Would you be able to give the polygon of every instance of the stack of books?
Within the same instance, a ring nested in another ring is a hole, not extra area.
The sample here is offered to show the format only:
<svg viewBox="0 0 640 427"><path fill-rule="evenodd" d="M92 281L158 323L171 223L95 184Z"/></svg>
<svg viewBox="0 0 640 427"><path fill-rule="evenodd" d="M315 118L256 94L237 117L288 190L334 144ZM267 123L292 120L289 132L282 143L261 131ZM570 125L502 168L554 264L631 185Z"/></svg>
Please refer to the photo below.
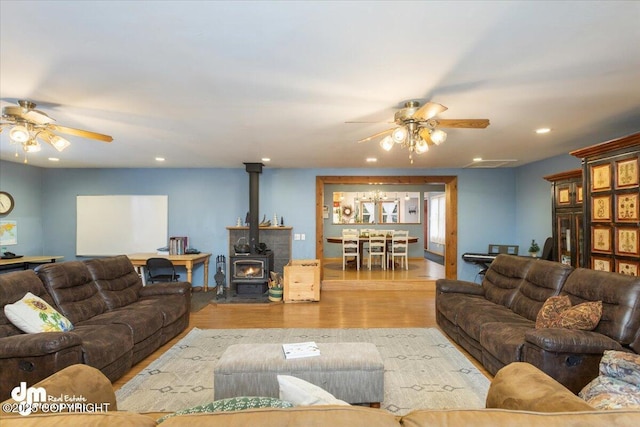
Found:
<svg viewBox="0 0 640 427"><path fill-rule="evenodd" d="M300 343L283 344L283 351L286 359L292 359L308 357L319 356L320 354L320 350L315 342L304 342Z"/></svg>
<svg viewBox="0 0 640 427"><path fill-rule="evenodd" d="M188 247L188 237L170 237L169 242L169 255L184 255L185 251Z"/></svg>

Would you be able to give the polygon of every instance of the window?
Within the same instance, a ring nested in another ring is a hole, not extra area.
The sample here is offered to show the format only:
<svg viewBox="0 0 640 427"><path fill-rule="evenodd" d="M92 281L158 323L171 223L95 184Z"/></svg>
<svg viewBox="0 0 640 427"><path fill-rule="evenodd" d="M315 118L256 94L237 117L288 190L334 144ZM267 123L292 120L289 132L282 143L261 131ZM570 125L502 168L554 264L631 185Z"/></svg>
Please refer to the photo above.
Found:
<svg viewBox="0 0 640 427"><path fill-rule="evenodd" d="M439 244L445 244L445 199L444 194L430 197L429 227L429 238L431 242Z"/></svg>
<svg viewBox="0 0 640 427"><path fill-rule="evenodd" d="M398 223L398 204L397 200L392 202L381 202L380 205L381 208L380 211L381 216L380 221L382 223Z"/></svg>

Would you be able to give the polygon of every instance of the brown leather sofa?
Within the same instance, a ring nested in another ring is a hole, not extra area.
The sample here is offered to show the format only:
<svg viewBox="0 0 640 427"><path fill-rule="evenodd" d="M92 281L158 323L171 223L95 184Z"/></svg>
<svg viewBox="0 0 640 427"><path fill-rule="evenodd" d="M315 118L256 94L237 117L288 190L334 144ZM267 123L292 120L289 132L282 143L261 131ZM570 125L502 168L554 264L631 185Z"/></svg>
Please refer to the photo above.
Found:
<svg viewBox="0 0 640 427"><path fill-rule="evenodd" d="M81 363L97 368L112 381L121 377L134 365L185 329L189 324L191 285L184 282L159 283L144 287L128 257L118 256L82 261L72 261L42 265L34 271L28 270L0 275L0 306L4 306L19 300L28 292L41 297L72 322L74 329L69 332L24 333L9 322L2 309L0 313L0 399L8 398L11 389L22 381L32 384L69 365Z"/></svg>
<svg viewBox="0 0 640 427"><path fill-rule="evenodd" d="M164 427L181 426L208 426L243 427L253 425L264 427L309 426L381 427L472 426L502 427L543 425L547 427L586 426L607 426L628 427L640 425L640 410L627 410L597 411L554 380L530 364L514 363L498 371L488 391L485 409L415 410L403 416L396 416L384 410L358 406L302 406L285 409L270 408L184 415L168 418L159 425ZM73 413L46 413L42 411L23 416L11 411L17 408L15 401L9 400L2 403L3 412L0 412L3 427L52 426L156 426L159 418L168 414L160 413L150 413L142 414L118 411L116 399L109 380L96 369L83 365L74 365L59 372L35 385L45 390L48 396L81 396L87 409L83 412L78 410Z"/></svg>
<svg viewBox="0 0 640 427"><path fill-rule="evenodd" d="M598 365L605 350L623 350L636 352L640 351L640 278L581 268L575 269L556 262L500 254L491 264L481 284L456 280L440 279L436 285L436 322L452 339L463 347L492 374L511 362L528 362L550 375L576 394L590 381L598 375ZM535 329L536 315L548 297L567 294L574 305L588 301L603 301L603 313L600 321L593 331L574 330L557 328Z"/></svg>

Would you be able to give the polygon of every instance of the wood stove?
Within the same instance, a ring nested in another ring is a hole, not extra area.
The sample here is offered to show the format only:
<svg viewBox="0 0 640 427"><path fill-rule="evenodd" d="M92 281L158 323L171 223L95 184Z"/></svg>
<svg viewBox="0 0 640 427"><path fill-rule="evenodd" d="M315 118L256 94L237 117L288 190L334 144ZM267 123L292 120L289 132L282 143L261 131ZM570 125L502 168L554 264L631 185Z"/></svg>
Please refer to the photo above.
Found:
<svg viewBox="0 0 640 427"><path fill-rule="evenodd" d="M231 276L230 280L233 294L240 296L260 296L266 292L268 288L269 273L273 270L274 260L273 252L268 251L263 254L240 254L232 255L230 264Z"/></svg>
<svg viewBox="0 0 640 427"><path fill-rule="evenodd" d="M249 174L249 253L235 253L230 255L230 281L232 294L241 296L254 297L259 297L267 292L270 273L274 268L274 253L259 243L259 176L262 172L263 163L245 163L246 170Z"/></svg>

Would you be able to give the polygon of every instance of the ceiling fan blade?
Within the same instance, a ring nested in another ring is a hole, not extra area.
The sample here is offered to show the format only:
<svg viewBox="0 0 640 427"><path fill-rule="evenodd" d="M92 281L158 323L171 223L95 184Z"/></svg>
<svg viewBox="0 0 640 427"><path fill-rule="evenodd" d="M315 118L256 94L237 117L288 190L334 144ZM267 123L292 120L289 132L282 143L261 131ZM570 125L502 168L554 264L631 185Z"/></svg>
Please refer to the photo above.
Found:
<svg viewBox="0 0 640 427"><path fill-rule="evenodd" d="M427 120L442 112L446 111L448 108L440 104L432 102L427 102L422 106L414 113L413 117L420 120Z"/></svg>
<svg viewBox="0 0 640 427"><path fill-rule="evenodd" d="M392 121L346 121L343 123L348 124L372 124L383 123L387 123L391 124L395 122Z"/></svg>
<svg viewBox="0 0 640 427"><path fill-rule="evenodd" d="M50 124L48 128L55 131L76 136L93 139L108 143L113 141L113 137L106 135L89 131L58 125Z"/></svg>
<svg viewBox="0 0 640 427"><path fill-rule="evenodd" d="M36 110L28 109L18 106L6 106L3 111L5 115L17 117L24 119L26 121L34 123L40 125L44 125L49 124L54 122L55 120L44 113L40 111Z"/></svg>
<svg viewBox="0 0 640 427"><path fill-rule="evenodd" d="M490 123L489 119L438 119L437 121L439 127L452 128L486 128Z"/></svg>
<svg viewBox="0 0 640 427"><path fill-rule="evenodd" d="M429 129L425 128L421 128L419 131L419 135L428 145L429 146L435 145L431 138Z"/></svg>
<svg viewBox="0 0 640 427"><path fill-rule="evenodd" d="M366 142L378 137L388 134L389 134L396 128L392 128L375 134L363 139L359 140L358 143Z"/></svg>

